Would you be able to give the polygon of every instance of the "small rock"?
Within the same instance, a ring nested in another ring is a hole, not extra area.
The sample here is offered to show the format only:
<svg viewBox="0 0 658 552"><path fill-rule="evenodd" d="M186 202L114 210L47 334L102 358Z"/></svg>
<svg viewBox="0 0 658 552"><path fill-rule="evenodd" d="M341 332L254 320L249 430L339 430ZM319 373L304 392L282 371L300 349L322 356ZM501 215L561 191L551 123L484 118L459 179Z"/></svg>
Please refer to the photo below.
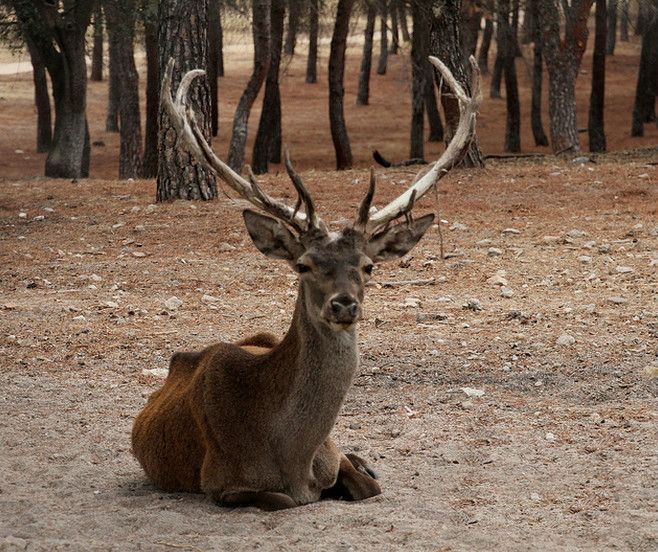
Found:
<svg viewBox="0 0 658 552"><path fill-rule="evenodd" d="M448 228L452 231L463 231L468 229L468 226L458 222L455 222Z"/></svg>
<svg viewBox="0 0 658 552"><path fill-rule="evenodd" d="M503 250L494 247L490 247L487 251L487 255L491 257L499 256L503 255Z"/></svg>
<svg viewBox="0 0 658 552"><path fill-rule="evenodd" d="M132 213L139 213L137 212L141 211L141 207L137 206L133 206L130 211Z"/></svg>
<svg viewBox="0 0 658 552"><path fill-rule="evenodd" d="M0 550L8 552L18 551L22 550L26 550L28 545L28 541L22 538L17 537L10 535L0 541ZM18 153L21 150L17 150Z"/></svg>
<svg viewBox="0 0 658 552"><path fill-rule="evenodd" d="M102 281L102 277L96 274L92 274L90 277L91 280L95 282L98 282Z"/></svg>
<svg viewBox="0 0 658 552"><path fill-rule="evenodd" d="M502 287L501 290L501 296L505 298L511 298L513 295L513 290L507 287Z"/></svg>
<svg viewBox="0 0 658 552"><path fill-rule="evenodd" d="M142 232L145 230L145 226L143 224L139 224L135 226L134 229L135 232Z"/></svg>
<svg viewBox="0 0 658 552"><path fill-rule="evenodd" d="M476 242L476 246L481 247L490 246L492 242L492 240L490 239L483 239Z"/></svg>
<svg viewBox="0 0 658 552"><path fill-rule="evenodd" d="M220 252L226 252L235 250L235 246L225 242L223 242L219 244L218 249Z"/></svg>
<svg viewBox="0 0 658 552"><path fill-rule="evenodd" d="M619 305L624 304L628 302L628 300L623 297L619 296L613 296L608 299L611 303Z"/></svg>
<svg viewBox="0 0 658 552"><path fill-rule="evenodd" d="M414 297L410 297L405 299L405 301L400 305L404 308L418 308L422 305L420 299Z"/></svg>
<svg viewBox="0 0 658 552"><path fill-rule="evenodd" d="M416 318L417 322L439 321L443 321L448 319L448 315L443 313L417 313Z"/></svg>
<svg viewBox="0 0 658 552"><path fill-rule="evenodd" d="M487 279L487 284L494 286L507 286L508 283L505 277L506 275L506 270L498 270L494 275Z"/></svg>
<svg viewBox="0 0 658 552"><path fill-rule="evenodd" d="M582 248L591 250L592 249L593 249L596 244L596 241L593 240L585 242L582 246Z"/></svg>
<svg viewBox="0 0 658 552"><path fill-rule="evenodd" d="M568 334L562 334L556 341L557 345L564 346L569 346L573 345L576 341L574 337Z"/></svg>
<svg viewBox="0 0 658 552"><path fill-rule="evenodd" d="M479 390L475 388L467 387L463 387L459 389L469 397L480 397L484 395L486 391L482 390Z"/></svg>
<svg viewBox="0 0 658 552"><path fill-rule="evenodd" d="M578 261L584 264L591 263L593 257L585 255L582 255L578 257Z"/></svg>
<svg viewBox="0 0 658 552"><path fill-rule="evenodd" d="M469 298L461 307L468 310L477 311L475 312L480 311L484 310L484 309L481 303L478 299L473 298Z"/></svg>
<svg viewBox="0 0 658 552"><path fill-rule="evenodd" d="M147 256L148 255L144 252L140 251L133 251L131 255L138 258L142 258Z"/></svg>
<svg viewBox="0 0 658 552"><path fill-rule="evenodd" d="M567 232L567 236L573 239L575 239L583 237L587 235L587 233L581 230L575 229L573 229Z"/></svg>
<svg viewBox="0 0 658 552"><path fill-rule="evenodd" d="M634 272L633 268L626 266L617 266L616 268L616 272L622 274L626 273L630 273Z"/></svg>
<svg viewBox="0 0 658 552"><path fill-rule="evenodd" d="M545 439L548 440L553 441L556 439L555 435L551 432L547 432L545 435Z"/></svg>
<svg viewBox="0 0 658 552"><path fill-rule="evenodd" d="M73 317L73 321L80 322L85 322L86 320L85 316L81 315L80 315Z"/></svg>
<svg viewBox="0 0 658 552"><path fill-rule="evenodd" d="M579 157L574 158L571 162L576 165L583 165L589 162L591 160L587 157L583 156L579 156Z"/></svg>
<svg viewBox="0 0 658 552"><path fill-rule="evenodd" d="M159 378L166 378L169 372L169 370L164 368L157 368L153 369L143 369L141 373L146 376L151 376Z"/></svg>
<svg viewBox="0 0 658 552"><path fill-rule="evenodd" d="M119 306L119 304L113 301L107 301L103 304L107 307L110 308L118 308Z"/></svg>
<svg viewBox="0 0 658 552"><path fill-rule="evenodd" d="M644 367L644 374L648 377L654 378L658 377L658 364L648 365Z"/></svg>
<svg viewBox="0 0 658 552"><path fill-rule="evenodd" d="M23 212L20 212L18 215L19 218L26 219L27 217L27 213Z"/></svg>
<svg viewBox="0 0 658 552"><path fill-rule="evenodd" d="M510 228L503 229L501 233L504 234L519 234L521 233L520 230L513 228L510 227Z"/></svg>
<svg viewBox="0 0 658 552"><path fill-rule="evenodd" d="M547 236L543 236L542 241L547 244L555 244L559 241L559 237L557 236L545 235Z"/></svg>
<svg viewBox="0 0 658 552"><path fill-rule="evenodd" d="M41 221L45 220L45 216L41 215L38 215L33 218L34 221Z"/></svg>
<svg viewBox="0 0 658 552"><path fill-rule="evenodd" d="M207 303L214 303L220 301L220 299L211 295L205 294L202 297L202 302Z"/></svg>
<svg viewBox="0 0 658 552"><path fill-rule="evenodd" d="M607 243L605 243L598 246L598 252L604 254L606 254L610 252L611 250L611 245Z"/></svg>
<svg viewBox="0 0 658 552"><path fill-rule="evenodd" d="M537 502L541 500L541 496L537 493L531 493L530 497L532 501L533 501Z"/></svg>
<svg viewBox="0 0 658 552"><path fill-rule="evenodd" d="M175 296L171 296L171 297L164 301L164 303L165 307L169 310L176 310L181 307L184 303L180 299Z"/></svg>
<svg viewBox="0 0 658 552"><path fill-rule="evenodd" d="M638 178L646 179L649 178L650 175L647 173L643 173L639 175L638 174Z"/></svg>

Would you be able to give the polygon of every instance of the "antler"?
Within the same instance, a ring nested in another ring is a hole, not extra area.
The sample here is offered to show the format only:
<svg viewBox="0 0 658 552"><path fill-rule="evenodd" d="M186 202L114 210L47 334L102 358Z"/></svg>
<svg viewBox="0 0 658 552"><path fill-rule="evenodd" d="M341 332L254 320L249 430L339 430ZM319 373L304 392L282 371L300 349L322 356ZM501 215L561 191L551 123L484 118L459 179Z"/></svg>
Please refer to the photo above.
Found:
<svg viewBox="0 0 658 552"><path fill-rule="evenodd" d="M294 209L281 200L274 199L260 189L249 166L250 183L218 158L204 137L198 124L192 107L187 105L187 95L189 87L195 78L204 75L205 71L199 69L188 71L182 78L176 93L175 102L172 98L171 88L173 71L175 60L171 57L166 68L161 90L161 100L179 137L187 149L195 158L197 162L220 178L231 188L259 209L268 213L288 224L300 233L315 229L326 232L326 227L316 214L313 202L310 194L293 168L286 149L285 155L286 167L298 194L297 205ZM299 208L303 203L305 213L299 212Z"/></svg>
<svg viewBox="0 0 658 552"><path fill-rule="evenodd" d="M469 147L475 133L476 119L482 97L480 87L480 73L478 65L473 56L469 58L472 71L472 97L468 97L460 83L456 80L451 72L438 58L430 56L429 60L440 73L458 100L460 112L460 119L454 135L444 152L427 173L402 194L387 205L375 213L364 224L363 217L363 202L360 208L355 227L360 227L370 234L394 220L410 212L415 202L419 199L428 191L463 158ZM370 189L366 197L371 195Z"/></svg>

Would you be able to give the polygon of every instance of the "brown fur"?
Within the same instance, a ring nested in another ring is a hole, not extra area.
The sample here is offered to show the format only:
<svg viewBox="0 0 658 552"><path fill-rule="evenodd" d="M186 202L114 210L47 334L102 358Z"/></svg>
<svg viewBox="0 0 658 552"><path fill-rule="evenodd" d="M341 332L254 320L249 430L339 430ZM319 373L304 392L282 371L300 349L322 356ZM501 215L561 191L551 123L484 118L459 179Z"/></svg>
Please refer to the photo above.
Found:
<svg viewBox="0 0 658 552"><path fill-rule="evenodd" d="M132 434L133 451L149 478L160 488L169 491L205 492L213 500L227 506L253 505L268 510L286 508L319 500L323 496L359 501L382 492L372 472L361 458L342 454L329 436L358 364L356 324L360 316L365 282L375 261L398 257L411 249L432 221L430 216L404 227L395 226L369 240L351 228L336 236L315 232L297 238L278 222L249 211L244 218L256 246L267 255L289 261L300 273L299 293L290 329L280 343L272 334L261 333L234 343L217 343L198 353L176 353L171 360L169 373L161 389L155 392L135 421Z"/></svg>

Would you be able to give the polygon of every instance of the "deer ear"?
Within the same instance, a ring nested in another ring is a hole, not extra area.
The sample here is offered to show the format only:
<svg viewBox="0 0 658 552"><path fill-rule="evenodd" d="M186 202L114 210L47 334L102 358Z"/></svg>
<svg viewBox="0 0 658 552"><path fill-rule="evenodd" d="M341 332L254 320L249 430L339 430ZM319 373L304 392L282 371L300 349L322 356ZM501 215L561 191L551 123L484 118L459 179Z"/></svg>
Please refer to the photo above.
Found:
<svg viewBox="0 0 658 552"><path fill-rule="evenodd" d="M414 221L410 224L402 223L396 225L373 236L369 241L366 247L366 254L375 262L379 262L396 259L404 255L414 247L430 226L434 219L434 214L429 214Z"/></svg>
<svg viewBox="0 0 658 552"><path fill-rule="evenodd" d="M261 214L251 210L244 210L243 216L247 230L255 246L264 254L269 257L282 260L293 261L300 257L304 252L304 248L293 233L280 222L273 218Z"/></svg>

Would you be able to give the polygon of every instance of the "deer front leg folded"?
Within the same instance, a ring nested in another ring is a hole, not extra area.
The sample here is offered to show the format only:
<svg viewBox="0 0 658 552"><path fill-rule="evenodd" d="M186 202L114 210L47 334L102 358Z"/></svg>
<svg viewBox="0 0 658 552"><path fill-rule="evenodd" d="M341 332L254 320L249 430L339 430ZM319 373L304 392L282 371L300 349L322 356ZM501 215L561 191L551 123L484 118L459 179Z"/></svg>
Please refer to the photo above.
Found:
<svg viewBox="0 0 658 552"><path fill-rule="evenodd" d="M335 484L330 488L325 490L322 495L323 498L344 499L342 500L356 501L363 500L381 494L381 488L379 484L376 480L376 474L367 464L363 459L356 455L352 454L341 455L339 470Z"/></svg>

